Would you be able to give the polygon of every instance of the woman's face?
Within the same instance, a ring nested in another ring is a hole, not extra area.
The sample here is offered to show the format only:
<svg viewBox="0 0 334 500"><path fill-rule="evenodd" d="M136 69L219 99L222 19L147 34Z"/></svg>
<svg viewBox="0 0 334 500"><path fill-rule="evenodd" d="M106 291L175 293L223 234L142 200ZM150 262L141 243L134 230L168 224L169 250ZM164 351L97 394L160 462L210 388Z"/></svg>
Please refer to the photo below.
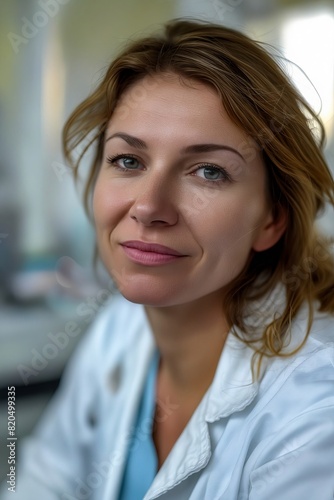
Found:
<svg viewBox="0 0 334 500"><path fill-rule="evenodd" d="M230 120L223 108L220 99L213 89L197 82L181 83L176 75L147 76L126 90L114 112L107 128L103 159L94 192L94 214L98 244L102 260L124 296L131 301L154 306L180 305L214 294L222 294L223 290L242 270L252 250L264 250L276 243L283 231L275 230L267 195L265 166L255 147L251 155L242 153L249 142L245 133ZM169 249L154 247L149 245L161 245Z"/></svg>

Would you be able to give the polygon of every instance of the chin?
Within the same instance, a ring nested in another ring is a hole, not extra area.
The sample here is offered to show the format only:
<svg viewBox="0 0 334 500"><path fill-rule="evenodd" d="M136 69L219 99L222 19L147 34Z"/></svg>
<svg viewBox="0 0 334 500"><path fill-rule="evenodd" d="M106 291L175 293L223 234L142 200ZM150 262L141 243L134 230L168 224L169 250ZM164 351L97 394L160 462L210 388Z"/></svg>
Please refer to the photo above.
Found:
<svg viewBox="0 0 334 500"><path fill-rule="evenodd" d="M148 291L140 291L136 290L134 291L130 291L127 289L123 289L119 288L120 293L129 301L134 303L141 304L145 306L164 307L170 306L175 304L175 300L168 298L163 293L163 296L160 296L155 293L151 293Z"/></svg>
<svg viewBox="0 0 334 500"><path fill-rule="evenodd" d="M163 283L137 282L134 278L132 281L120 283L117 283L117 287L119 291L125 298L131 302L147 306L164 307L176 305L176 290L172 290Z"/></svg>

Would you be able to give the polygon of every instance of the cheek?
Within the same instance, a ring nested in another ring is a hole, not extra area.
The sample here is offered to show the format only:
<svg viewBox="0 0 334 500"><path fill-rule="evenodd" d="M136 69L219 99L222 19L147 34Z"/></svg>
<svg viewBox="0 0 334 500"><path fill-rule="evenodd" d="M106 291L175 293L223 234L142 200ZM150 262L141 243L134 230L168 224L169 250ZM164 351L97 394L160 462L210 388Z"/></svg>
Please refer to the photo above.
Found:
<svg viewBox="0 0 334 500"><path fill-rule="evenodd" d="M95 225L97 229L102 229L112 223L121 209L121 203L120 192L116 189L101 176L97 181L94 191L93 198L93 210Z"/></svg>
<svg viewBox="0 0 334 500"><path fill-rule="evenodd" d="M210 210L202 211L200 216L196 221L196 230L197 234L201 233L201 238L206 251L219 257L224 253L225 255L230 253L234 258L239 254L247 257L252 246L253 241L256 239L263 216L263 206L259 199L239 195L237 198L226 198L223 202L210 207Z"/></svg>

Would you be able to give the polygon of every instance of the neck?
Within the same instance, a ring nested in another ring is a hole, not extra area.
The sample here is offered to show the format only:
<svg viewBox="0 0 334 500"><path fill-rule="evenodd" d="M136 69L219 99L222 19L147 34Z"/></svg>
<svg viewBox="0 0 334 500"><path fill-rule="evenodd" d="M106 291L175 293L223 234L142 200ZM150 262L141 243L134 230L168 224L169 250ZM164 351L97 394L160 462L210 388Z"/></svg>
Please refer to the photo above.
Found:
<svg viewBox="0 0 334 500"><path fill-rule="evenodd" d="M160 353L160 376L172 392L183 399L192 399L204 394L212 382L229 328L224 315L221 296L208 296L192 303L175 306L161 307L144 306Z"/></svg>

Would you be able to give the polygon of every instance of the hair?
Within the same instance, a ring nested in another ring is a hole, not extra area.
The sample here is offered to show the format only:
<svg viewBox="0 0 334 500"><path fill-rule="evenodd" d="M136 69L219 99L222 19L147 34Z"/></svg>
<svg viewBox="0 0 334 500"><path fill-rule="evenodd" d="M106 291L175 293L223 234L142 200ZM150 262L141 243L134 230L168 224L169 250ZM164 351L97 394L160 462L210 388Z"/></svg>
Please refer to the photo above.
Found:
<svg viewBox="0 0 334 500"><path fill-rule="evenodd" d="M230 284L224 303L230 324L238 327L245 333L241 339L253 348L259 360L259 367L263 356L285 356L295 353L302 345L287 354L283 348L285 335L303 303L308 302L308 323L305 342L313 322L314 302L318 301L319 311L334 313L334 263L329 240L319 232L314 221L328 203L334 205L334 180L322 154L325 135L320 119L292 84L277 60L258 42L235 30L219 25L198 21L180 19L167 22L162 32L130 42L111 64L94 92L77 107L68 119L63 129L63 145L65 158L72 167L77 180L80 161L92 145L95 149L84 193L85 211L90 214L89 205L102 158L105 130L114 110L125 90L148 75L152 76L163 73L174 73L186 81L190 79L206 84L216 90L230 119L248 134L250 141L245 147L250 155L255 149L261 152L267 169L268 187L274 217L278 217L283 209L287 214L287 227L282 237L272 248L261 252L252 252L244 269ZM257 339L246 325L244 312L248 306L274 288L279 283L283 283L286 293L286 302L284 310L273 316ZM73 153L80 144L82 151L75 160ZM129 107L123 112L132 112Z"/></svg>

